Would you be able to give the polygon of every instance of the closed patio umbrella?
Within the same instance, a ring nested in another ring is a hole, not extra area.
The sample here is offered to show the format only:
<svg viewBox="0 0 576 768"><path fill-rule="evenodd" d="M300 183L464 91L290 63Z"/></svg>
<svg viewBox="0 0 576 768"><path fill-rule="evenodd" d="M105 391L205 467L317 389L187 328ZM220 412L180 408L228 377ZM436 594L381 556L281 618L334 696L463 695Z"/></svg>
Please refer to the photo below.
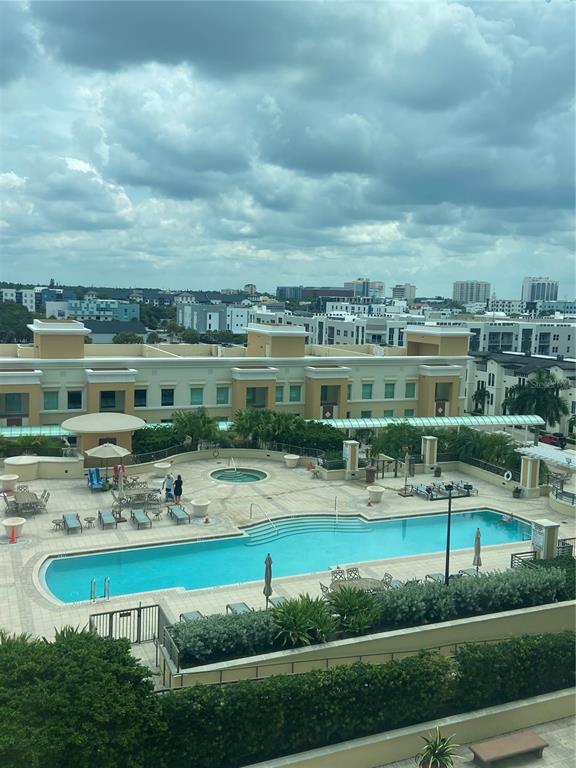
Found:
<svg viewBox="0 0 576 768"><path fill-rule="evenodd" d="M111 459L123 458L131 453L128 449L122 447L111 443L104 443L84 452L89 456L100 458L106 461L105 468L106 466L106 480L108 477L108 460Z"/></svg>
<svg viewBox="0 0 576 768"><path fill-rule="evenodd" d="M473 566L476 567L476 573L482 564L481 555L481 533L479 528L477 528L474 545L474 551Z"/></svg>
<svg viewBox="0 0 576 768"><path fill-rule="evenodd" d="M268 608L269 599L273 592L272 587L272 559L269 553L265 559L265 567L264 584L263 593L266 598L266 608Z"/></svg>

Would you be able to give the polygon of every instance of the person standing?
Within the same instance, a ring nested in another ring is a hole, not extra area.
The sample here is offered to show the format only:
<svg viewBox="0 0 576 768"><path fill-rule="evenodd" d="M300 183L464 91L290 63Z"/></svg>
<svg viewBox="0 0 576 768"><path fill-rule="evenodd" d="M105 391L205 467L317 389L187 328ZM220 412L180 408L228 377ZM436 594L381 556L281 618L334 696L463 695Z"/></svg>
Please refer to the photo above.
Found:
<svg viewBox="0 0 576 768"><path fill-rule="evenodd" d="M168 501L172 500L174 497L174 476L169 472L165 477L162 486L165 492L165 500Z"/></svg>
<svg viewBox="0 0 576 768"><path fill-rule="evenodd" d="M180 504L181 500L183 485L182 477L179 473L174 483L174 499L176 504Z"/></svg>

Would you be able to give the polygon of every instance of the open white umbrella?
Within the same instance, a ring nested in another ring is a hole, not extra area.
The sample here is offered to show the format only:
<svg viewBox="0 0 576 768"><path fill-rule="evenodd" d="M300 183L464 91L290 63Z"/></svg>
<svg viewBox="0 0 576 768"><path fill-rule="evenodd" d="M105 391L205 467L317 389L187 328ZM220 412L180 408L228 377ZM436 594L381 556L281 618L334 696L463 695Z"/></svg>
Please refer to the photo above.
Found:
<svg viewBox="0 0 576 768"><path fill-rule="evenodd" d="M104 443L84 452L89 456L106 460L106 480L108 476L108 460L113 459L122 458L132 453L127 449L112 443Z"/></svg>
<svg viewBox="0 0 576 768"><path fill-rule="evenodd" d="M273 592L272 587L272 559L269 553L265 559L265 567L264 584L263 593L266 598L266 608L268 608L269 599Z"/></svg>
<svg viewBox="0 0 576 768"><path fill-rule="evenodd" d="M481 533L479 528L477 528L474 545L474 549L473 566L476 567L477 574L480 566L482 566L481 553Z"/></svg>

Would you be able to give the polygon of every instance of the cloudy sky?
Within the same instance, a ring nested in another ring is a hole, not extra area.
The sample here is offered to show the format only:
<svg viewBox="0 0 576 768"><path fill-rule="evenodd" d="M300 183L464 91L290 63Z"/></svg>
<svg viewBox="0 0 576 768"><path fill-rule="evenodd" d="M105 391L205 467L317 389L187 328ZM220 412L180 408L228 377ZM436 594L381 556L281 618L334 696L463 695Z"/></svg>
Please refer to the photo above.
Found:
<svg viewBox="0 0 576 768"><path fill-rule="evenodd" d="M44 282L53 277L59 282L187 289L235 287L254 281L260 291L291 284L336 285L362 275L392 283L413 281L420 295L449 294L454 279L490 280L499 298L518 298L523 276L544 274L561 280L560 296L574 298L574 48L576 3L569 0L342 2L208 1L0 1L2 111L0 164L2 260L0 280Z"/></svg>

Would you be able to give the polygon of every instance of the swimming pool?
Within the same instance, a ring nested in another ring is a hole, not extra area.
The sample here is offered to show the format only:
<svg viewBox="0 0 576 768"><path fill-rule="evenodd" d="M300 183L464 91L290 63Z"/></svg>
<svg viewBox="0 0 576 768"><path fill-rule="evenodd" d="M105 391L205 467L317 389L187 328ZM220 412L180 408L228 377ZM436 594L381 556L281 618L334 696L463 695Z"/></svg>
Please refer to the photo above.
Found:
<svg viewBox="0 0 576 768"><path fill-rule="evenodd" d="M286 519L257 525L242 535L213 540L140 547L83 555L63 556L48 559L40 570L45 586L57 598L66 603L89 599L91 582L96 578L97 594L102 596L104 579L109 577L112 596L178 587L194 589L263 579L265 555L270 551L274 564L274 577L321 571L332 565L407 556L445 550L447 514L431 515L368 522L358 517L311 516ZM530 525L519 520L503 523L501 513L483 509L453 513L451 543L454 550L473 547L476 528L481 528L483 546L526 540L530 538ZM303 527L291 532L286 529L296 521Z"/></svg>

